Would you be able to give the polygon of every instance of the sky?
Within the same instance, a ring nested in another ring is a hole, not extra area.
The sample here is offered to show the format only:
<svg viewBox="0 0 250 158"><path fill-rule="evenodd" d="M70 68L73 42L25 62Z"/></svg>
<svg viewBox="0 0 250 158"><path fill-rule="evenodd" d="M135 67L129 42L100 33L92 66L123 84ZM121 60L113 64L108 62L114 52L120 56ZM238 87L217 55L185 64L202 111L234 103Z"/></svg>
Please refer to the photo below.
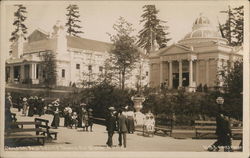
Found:
<svg viewBox="0 0 250 158"><path fill-rule="evenodd" d="M52 32L53 25L55 25L57 20L60 20L64 25L66 22L66 7L70 4L77 4L79 7L80 17L83 34L82 37L95 40L110 42L110 39L106 32L113 34L114 32L112 27L120 16L124 17L128 22L132 23L135 30L134 35L138 35L138 32L142 29L143 23L140 24L141 16L143 12L142 6L146 4L154 4L159 11L158 17L162 20L167 21L166 25L170 28L168 30L170 33L169 37L172 38L170 43L175 43L182 39L186 34L192 30L193 21L202 13L203 15L208 17L214 26L218 26L218 19L222 24L227 19L227 15L219 12L228 9L228 5L235 6L239 6L239 3L234 4L228 1L210 2L206 1L194 2L185 2L157 1L153 2L145 1L94 1L68 2L64 1L52 2L45 1L47 2L35 2L37 3L28 2L24 3L27 9L27 19L25 23L28 28L28 34L32 33L35 29L39 28L47 32ZM20 2L13 2L10 4L6 4L6 33L7 35L6 40L10 39L11 32L15 30L12 24L14 20L14 12L18 9L12 4L20 4Z"/></svg>

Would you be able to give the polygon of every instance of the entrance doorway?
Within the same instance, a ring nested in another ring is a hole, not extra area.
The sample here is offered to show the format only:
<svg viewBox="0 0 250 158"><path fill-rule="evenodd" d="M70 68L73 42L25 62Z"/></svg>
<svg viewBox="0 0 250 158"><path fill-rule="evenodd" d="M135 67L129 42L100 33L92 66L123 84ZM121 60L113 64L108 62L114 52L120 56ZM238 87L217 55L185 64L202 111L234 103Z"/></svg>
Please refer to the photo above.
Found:
<svg viewBox="0 0 250 158"><path fill-rule="evenodd" d="M14 79L15 81L19 81L20 79L20 66L14 66Z"/></svg>
<svg viewBox="0 0 250 158"><path fill-rule="evenodd" d="M189 72L185 72L183 73L182 74L182 81L183 79L182 86L184 87L188 87L189 85ZM179 73L173 73L173 88L176 89L179 87Z"/></svg>
<svg viewBox="0 0 250 158"><path fill-rule="evenodd" d="M186 72L182 74L183 81L182 85L183 83L183 87L188 87L189 85L189 72Z"/></svg>

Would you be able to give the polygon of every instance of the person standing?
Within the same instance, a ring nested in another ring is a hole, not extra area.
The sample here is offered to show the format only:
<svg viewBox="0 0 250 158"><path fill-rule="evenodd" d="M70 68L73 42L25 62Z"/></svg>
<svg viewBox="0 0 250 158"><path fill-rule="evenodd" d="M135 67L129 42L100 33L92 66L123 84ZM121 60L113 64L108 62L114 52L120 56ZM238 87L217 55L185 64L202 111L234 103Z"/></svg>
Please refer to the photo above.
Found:
<svg viewBox="0 0 250 158"><path fill-rule="evenodd" d="M55 128L56 130L58 128L60 123L59 110L59 104L56 102L54 105L55 108L53 120L51 124L51 126Z"/></svg>
<svg viewBox="0 0 250 158"><path fill-rule="evenodd" d="M22 113L25 117L27 114L28 104L27 99L25 96L23 99L23 104L22 102L23 106L23 110Z"/></svg>
<svg viewBox="0 0 250 158"><path fill-rule="evenodd" d="M92 130L93 124L93 115L92 111L94 111L90 108L89 110L88 108L88 124L90 128L90 132L94 131Z"/></svg>
<svg viewBox="0 0 250 158"><path fill-rule="evenodd" d="M230 123L228 119L226 118L222 112L220 112L217 114L216 121L216 129L217 141L211 145L208 149L208 151L219 151L219 146L224 146L224 151L228 152L231 151L232 151L231 146L231 136L232 136L230 127Z"/></svg>
<svg viewBox="0 0 250 158"><path fill-rule="evenodd" d="M84 107L86 104L85 103L81 103L77 111L78 111L78 127L80 128L84 127L82 125L83 115Z"/></svg>
<svg viewBox="0 0 250 158"><path fill-rule="evenodd" d="M126 111L127 119L127 125L128 133L134 133L134 113L131 106L130 108L129 106L127 113Z"/></svg>
<svg viewBox="0 0 250 158"><path fill-rule="evenodd" d="M110 107L109 109L109 113L106 119L106 129L108 133L108 139L106 143L109 146L107 147L112 147L113 143L112 137L113 137L114 132L116 129L116 119L114 111L115 111L114 107Z"/></svg>
<svg viewBox="0 0 250 158"><path fill-rule="evenodd" d="M29 104L28 115L28 116L32 117L34 114L34 97L31 96L29 99L28 106Z"/></svg>
<svg viewBox="0 0 250 158"><path fill-rule="evenodd" d="M13 120L12 121L11 111L12 103L12 99L10 95L10 93L7 93L6 97L5 98L5 129L11 128L11 123Z"/></svg>
<svg viewBox="0 0 250 158"><path fill-rule="evenodd" d="M128 130L127 129L127 125L126 127L127 122L126 119L127 121L125 114L124 116L124 112L120 109L118 112L118 127L119 139L118 137L119 142L119 146L121 147L123 143L124 148L126 148L126 134Z"/></svg>
<svg viewBox="0 0 250 158"><path fill-rule="evenodd" d="M88 123L89 119L88 121L89 117L88 119L88 113L86 109L84 107L83 111L82 122L83 129L84 131L88 131L88 129L89 123L88 125L89 121Z"/></svg>

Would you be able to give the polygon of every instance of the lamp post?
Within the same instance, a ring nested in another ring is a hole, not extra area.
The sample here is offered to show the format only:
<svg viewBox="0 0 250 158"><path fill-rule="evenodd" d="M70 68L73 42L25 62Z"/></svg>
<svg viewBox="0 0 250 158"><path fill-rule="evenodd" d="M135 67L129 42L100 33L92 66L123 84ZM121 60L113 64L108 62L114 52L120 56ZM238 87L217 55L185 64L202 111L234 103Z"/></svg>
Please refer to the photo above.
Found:
<svg viewBox="0 0 250 158"><path fill-rule="evenodd" d="M222 97L217 97L216 102L218 105L220 110L224 102L224 98Z"/></svg>

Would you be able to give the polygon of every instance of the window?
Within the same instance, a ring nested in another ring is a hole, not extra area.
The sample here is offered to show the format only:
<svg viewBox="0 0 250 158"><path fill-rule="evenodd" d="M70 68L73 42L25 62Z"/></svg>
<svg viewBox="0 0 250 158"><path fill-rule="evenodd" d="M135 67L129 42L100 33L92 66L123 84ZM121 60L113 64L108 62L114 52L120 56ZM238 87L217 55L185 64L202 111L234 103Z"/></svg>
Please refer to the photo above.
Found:
<svg viewBox="0 0 250 158"><path fill-rule="evenodd" d="M88 68L89 71L92 71L92 65L89 65Z"/></svg>
<svg viewBox="0 0 250 158"><path fill-rule="evenodd" d="M62 77L65 78L65 69L62 69Z"/></svg>
<svg viewBox="0 0 250 158"><path fill-rule="evenodd" d="M102 72L103 72L103 67L101 66L99 66L99 71Z"/></svg>
<svg viewBox="0 0 250 158"><path fill-rule="evenodd" d="M80 64L76 64L76 69L80 69Z"/></svg>
<svg viewBox="0 0 250 158"><path fill-rule="evenodd" d="M150 72L146 71L146 75L147 77L149 73Z"/></svg>

